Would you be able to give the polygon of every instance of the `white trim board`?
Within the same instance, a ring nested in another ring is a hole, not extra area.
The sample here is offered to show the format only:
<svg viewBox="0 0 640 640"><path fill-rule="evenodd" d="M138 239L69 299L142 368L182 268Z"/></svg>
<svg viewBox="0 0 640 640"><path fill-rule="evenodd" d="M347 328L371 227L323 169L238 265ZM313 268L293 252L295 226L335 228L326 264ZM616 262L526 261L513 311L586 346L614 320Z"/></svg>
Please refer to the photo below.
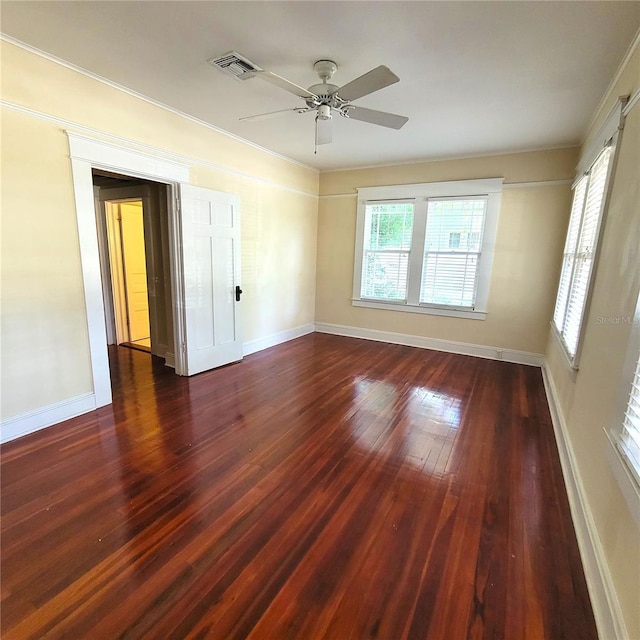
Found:
<svg viewBox="0 0 640 640"><path fill-rule="evenodd" d="M572 179L559 179L555 180L537 181L525 182L503 183L502 186L503 190L506 189L534 188L556 186L571 185L574 180ZM356 198L359 194L355 191L352 193L343 193L319 195L319 199L351 198Z"/></svg>
<svg viewBox="0 0 640 640"><path fill-rule="evenodd" d="M243 355L246 356L263 350L289 341L314 332L315 328L314 323L304 325L285 330L260 338L243 343Z"/></svg>
<svg viewBox="0 0 640 640"><path fill-rule="evenodd" d="M322 170L320 174L371 169L383 169L394 167L435 163L490 157L496 157L508 155L514 155L533 152L540 152L564 149L580 148L580 142L575 143L565 143L549 146L522 148L510 150L491 150L480 153L473 153L449 156L444 155L420 158L383 164L375 164L350 166L333 169Z"/></svg>
<svg viewBox="0 0 640 640"><path fill-rule="evenodd" d="M581 558L599 636L602 640L625 639L629 637L603 550L587 499L586 494L563 416L559 409L555 385L544 364L542 373L566 489Z"/></svg>
<svg viewBox="0 0 640 640"><path fill-rule="evenodd" d="M214 125L183 112L116 83L101 76L30 45L5 34L0 33L0 40L29 52L53 63L78 73L96 81L169 112L180 116L195 123L254 148L271 156L312 171L318 173L317 169L264 147Z"/></svg>
<svg viewBox="0 0 640 640"><path fill-rule="evenodd" d="M96 399L94 393L89 393L48 405L2 421L1 428L0 443L4 443L21 437L96 409Z"/></svg>
<svg viewBox="0 0 640 640"><path fill-rule="evenodd" d="M38 111L4 100L0 99L0 105L5 108L38 119L53 123L76 135L113 145L125 147L134 151L152 155L181 164L187 164L191 166L200 166L212 169L227 175L244 179L266 186L310 197L317 198L317 194L292 187L257 176L228 168L224 166L196 157L183 155L131 139L119 136L72 121Z"/></svg>
<svg viewBox="0 0 640 640"><path fill-rule="evenodd" d="M472 344L413 335L325 323L315 323L315 332L358 338L416 347L420 348L478 357L532 366L541 367L544 360L543 354L532 353L483 345Z"/></svg>
<svg viewBox="0 0 640 640"><path fill-rule="evenodd" d="M89 393L80 396L42 407L26 413L4 420L0 424L0 444L10 441L97 409L96 397L94 393ZM283 331L250 341L243 344L243 354L246 356L289 341L314 332L315 327L312 323ZM167 352L165 366L174 367L174 354Z"/></svg>
<svg viewBox="0 0 640 640"><path fill-rule="evenodd" d="M67 131L74 188L75 209L79 239L90 354L93 388L96 406L100 407L111 403L111 383L109 371L101 270L97 237L92 168L96 167L151 179L159 182L176 183L189 180L189 166L159 157L139 152ZM179 327L179 319L174 318L174 327Z"/></svg>

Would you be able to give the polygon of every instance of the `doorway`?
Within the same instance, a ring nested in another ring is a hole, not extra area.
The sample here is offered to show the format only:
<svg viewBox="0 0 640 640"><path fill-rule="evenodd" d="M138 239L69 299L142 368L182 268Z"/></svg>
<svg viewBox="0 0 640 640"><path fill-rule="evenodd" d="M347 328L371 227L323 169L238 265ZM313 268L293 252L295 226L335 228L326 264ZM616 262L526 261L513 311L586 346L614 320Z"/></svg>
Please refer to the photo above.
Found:
<svg viewBox="0 0 640 640"><path fill-rule="evenodd" d="M101 172L159 186L163 195L158 199L164 209L157 223L165 226L167 243L146 236L147 221L145 217L145 242L152 354L159 343L154 337L154 315L161 318L156 302L163 302L166 313L166 337L173 352L175 373L188 376L242 359L240 261L240 200L238 195L190 185L190 165L165 157L159 149L151 153L67 131L73 181L93 384L92 403L96 408L110 404L112 397L107 344L115 338L115 328L110 320L115 314L106 310L113 305L104 274L108 260L107 241L96 212L101 210L93 173ZM149 240L153 248L167 246L166 268L156 251L149 251ZM165 296L156 295L157 289L163 287ZM150 270L149 256L153 256L154 268ZM164 278L158 276L155 268L163 270ZM120 198L134 198L133 193Z"/></svg>
<svg viewBox="0 0 640 640"><path fill-rule="evenodd" d="M108 247L115 320L116 344L151 353L151 339L146 262L143 205L142 199L118 201L106 201L104 205L105 209Z"/></svg>
<svg viewBox="0 0 640 640"><path fill-rule="evenodd" d="M174 352L170 251L167 201L169 194L167 185L98 170L92 172L104 305L104 317L108 344L134 348L162 358L168 366L175 367Z"/></svg>

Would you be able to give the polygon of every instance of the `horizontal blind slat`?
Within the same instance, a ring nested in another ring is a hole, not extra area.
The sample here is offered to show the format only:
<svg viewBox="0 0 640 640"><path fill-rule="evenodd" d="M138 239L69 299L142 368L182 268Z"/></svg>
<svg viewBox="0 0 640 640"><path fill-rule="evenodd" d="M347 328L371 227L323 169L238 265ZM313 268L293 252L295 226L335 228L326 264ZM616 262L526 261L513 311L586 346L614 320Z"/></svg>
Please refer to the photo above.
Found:
<svg viewBox="0 0 640 640"><path fill-rule="evenodd" d="M473 308L477 283L478 264L487 205L486 197L441 200L431 199L428 204L425 237L425 247L420 294L420 303Z"/></svg>
<svg viewBox="0 0 640 640"><path fill-rule="evenodd" d="M628 401L623 421L622 432L621 436L624 446L625 452L636 472L640 477L640 354L639 352Z"/></svg>
<svg viewBox="0 0 640 640"><path fill-rule="evenodd" d="M573 253L573 259L563 259L563 265L554 313L554 323L560 332L569 355L574 358L577 352L585 306L593 269L593 258L602 211L611 150L608 148L603 150L591 168L589 175L579 181L575 191L567 239L565 245L565 254ZM567 275L570 266L572 275Z"/></svg>
<svg viewBox="0 0 640 640"><path fill-rule="evenodd" d="M396 301L406 299L409 257L412 240L414 206L412 202L368 203L365 208L365 226L360 297Z"/></svg>

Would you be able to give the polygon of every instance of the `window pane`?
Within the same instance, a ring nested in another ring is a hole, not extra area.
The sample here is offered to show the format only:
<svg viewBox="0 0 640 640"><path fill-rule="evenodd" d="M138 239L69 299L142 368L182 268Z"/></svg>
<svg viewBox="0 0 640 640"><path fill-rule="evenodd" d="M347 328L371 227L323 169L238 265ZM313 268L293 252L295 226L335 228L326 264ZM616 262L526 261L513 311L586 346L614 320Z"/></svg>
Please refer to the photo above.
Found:
<svg viewBox="0 0 640 640"><path fill-rule="evenodd" d="M554 313L554 322L557 328L561 333L564 329L564 326L569 290L573 272L574 258L577 245L588 181L588 177L584 176L577 184L574 191L574 196L564 252L562 269L561 274Z"/></svg>
<svg viewBox="0 0 640 640"><path fill-rule="evenodd" d="M573 207L569 235L574 245L572 271L566 292L562 290L562 275L554 317L554 322L560 331L569 354L572 358L576 355L580 336L582 323L593 265L593 258L604 197L611 149L607 147L600 155L589 172L584 208L581 218L577 240L573 240ZM564 314L561 306L564 302Z"/></svg>
<svg viewBox="0 0 640 640"><path fill-rule="evenodd" d="M632 381L630 393L624 419L622 436L625 452L630 462L639 476L640 474L640 353L639 356L634 376Z"/></svg>
<svg viewBox="0 0 640 640"><path fill-rule="evenodd" d="M478 259L478 254L432 252L426 254L423 269L420 301L425 303L467 307L473 306L474 301Z"/></svg>
<svg viewBox="0 0 640 640"><path fill-rule="evenodd" d="M406 299L408 265L408 252L390 252L365 251L363 264L361 296L365 298L396 300L402 300Z"/></svg>
<svg viewBox="0 0 640 640"><path fill-rule="evenodd" d="M403 203L385 203L367 204L365 211L365 229L361 289L361 297L397 301L406 300L409 256L413 229L413 203L401 202Z"/></svg>
<svg viewBox="0 0 640 640"><path fill-rule="evenodd" d="M365 250L379 250L383 249L410 250L413 225L413 203L383 203L381 204L370 204L366 206L365 237Z"/></svg>
<svg viewBox="0 0 640 640"><path fill-rule="evenodd" d="M486 197L430 200L428 205L425 241L425 249L420 296L421 303L472 308L475 302L476 283L487 201Z"/></svg>
<svg viewBox="0 0 640 640"><path fill-rule="evenodd" d="M584 305L586 298L592 262L590 258L578 256L575 262L572 285L568 299L566 317L564 325L563 335L565 344L570 355L573 357L576 353L579 339L579 334Z"/></svg>

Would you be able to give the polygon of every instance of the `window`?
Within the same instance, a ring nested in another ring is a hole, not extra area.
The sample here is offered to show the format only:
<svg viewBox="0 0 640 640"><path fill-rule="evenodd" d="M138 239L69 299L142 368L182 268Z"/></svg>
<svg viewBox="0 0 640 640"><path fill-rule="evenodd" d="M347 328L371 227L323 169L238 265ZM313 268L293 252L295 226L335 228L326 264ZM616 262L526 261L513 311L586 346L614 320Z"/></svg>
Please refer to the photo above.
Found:
<svg viewBox="0 0 640 640"><path fill-rule="evenodd" d="M366 188L359 189L353 305L360 306L483 319L485 314L502 183L501 178L495 179Z"/></svg>
<svg viewBox="0 0 640 640"><path fill-rule="evenodd" d="M380 203L367 205L366 212L364 250L362 270L362 296L367 298L391 300L406 300L408 270L408 266L413 228L413 203Z"/></svg>
<svg viewBox="0 0 640 640"><path fill-rule="evenodd" d="M552 324L554 334L558 337L573 370L577 372L582 342L583 325L588 309L593 275L597 262L599 238L606 214L608 185L610 180L611 169L615 164L615 156L619 134L624 124L624 108L628 100L628 96L620 99L612 109L607 118L583 152L578 165L578 177L574 183L573 201L563 255L563 259Z"/></svg>
<svg viewBox="0 0 640 640"><path fill-rule="evenodd" d="M563 256L562 268L553 319L554 324L572 364L575 363L594 262L594 255L597 244L612 151L611 147L607 147L600 154L586 175L582 176L575 184L572 208Z"/></svg>
<svg viewBox="0 0 640 640"><path fill-rule="evenodd" d="M635 369L632 378L622 425L622 431L620 437L620 445L624 454L635 474L636 480L640 479L640 349L637 355Z"/></svg>
<svg viewBox="0 0 640 640"><path fill-rule="evenodd" d="M473 308L475 304L478 262L480 257L480 235L484 225L487 201L486 197L441 199L429 200L427 208L427 219L420 302L437 305ZM452 228L461 230L454 232L448 230ZM470 241L472 233L476 239ZM465 240L461 246L461 239L464 236Z"/></svg>
<svg viewBox="0 0 640 640"><path fill-rule="evenodd" d="M452 249L456 249L460 247L460 243L461 235L459 232L452 232L450 233L449 234L449 248Z"/></svg>
<svg viewBox="0 0 640 640"><path fill-rule="evenodd" d="M620 396L612 420L612 428L606 431L611 445L607 450L607 455L612 471L638 525L640 528L640 294L637 299L634 316L621 316L619 320L631 325L631 331L627 345L625 361L622 369L620 381Z"/></svg>

